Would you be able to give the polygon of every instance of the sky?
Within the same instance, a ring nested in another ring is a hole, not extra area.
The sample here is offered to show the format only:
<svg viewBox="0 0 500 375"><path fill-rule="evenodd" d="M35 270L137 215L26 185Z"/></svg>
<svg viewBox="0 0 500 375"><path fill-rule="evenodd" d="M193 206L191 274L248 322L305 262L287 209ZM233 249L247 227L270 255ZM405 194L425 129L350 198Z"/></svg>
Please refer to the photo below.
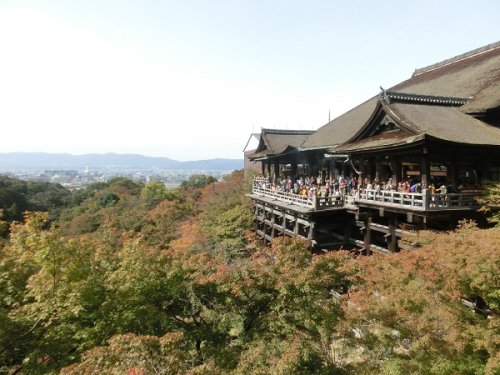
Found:
<svg viewBox="0 0 500 375"><path fill-rule="evenodd" d="M0 152L107 153L129 153L166 157L181 161L217 158L240 158L250 134L264 128L289 129L316 129L380 92L380 87L387 88L410 77L414 70L500 40L500 1L430 0L413 1L309 0L117 0L53 1L0 0Z"/></svg>

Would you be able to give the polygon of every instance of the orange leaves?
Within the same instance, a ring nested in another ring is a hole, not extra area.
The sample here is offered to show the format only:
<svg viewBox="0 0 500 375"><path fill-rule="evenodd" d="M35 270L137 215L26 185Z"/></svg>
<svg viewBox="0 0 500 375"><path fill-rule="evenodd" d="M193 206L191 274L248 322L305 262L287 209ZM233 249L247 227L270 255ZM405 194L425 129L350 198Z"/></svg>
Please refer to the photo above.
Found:
<svg viewBox="0 0 500 375"><path fill-rule="evenodd" d="M85 353L82 360L79 364L63 368L60 373L64 375L97 374L124 374L139 375L156 373L160 370L164 373L174 374L183 373L187 370L190 357L182 333L172 332L161 337L149 336L139 336L132 334L117 335L111 338L106 346L95 348Z"/></svg>
<svg viewBox="0 0 500 375"><path fill-rule="evenodd" d="M358 282L351 290L344 329L348 335L353 326L360 323L366 327L366 333L358 344L362 342L372 349L382 346L397 347L405 339L409 358L419 358L417 362L407 361L407 365L415 366L425 372L421 366L428 365L432 357L455 363L462 361L476 361L475 352L485 347L476 337L489 336L495 322L484 320L462 305L461 298L474 294L480 296L493 308L498 302L500 253L498 246L500 242L500 229L479 230L467 222L455 232L438 235L432 234L425 239L426 233L420 234L428 244L417 250L382 256L359 258L352 262L352 267L359 267ZM397 337L381 333L380 327L399 332ZM490 356L494 353L489 347Z"/></svg>

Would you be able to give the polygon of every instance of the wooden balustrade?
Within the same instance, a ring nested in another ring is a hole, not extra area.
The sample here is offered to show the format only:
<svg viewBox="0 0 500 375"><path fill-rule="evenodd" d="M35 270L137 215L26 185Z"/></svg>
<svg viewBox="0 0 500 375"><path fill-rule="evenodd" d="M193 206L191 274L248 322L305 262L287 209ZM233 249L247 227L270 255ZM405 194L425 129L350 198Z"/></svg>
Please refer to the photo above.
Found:
<svg viewBox="0 0 500 375"><path fill-rule="evenodd" d="M473 209L477 207L475 198L482 193L477 191L457 193L437 194L431 194L426 188L420 193L389 191L364 190L359 192L357 202L362 203L369 203L383 206L405 208L421 211L422 210L430 211L434 210L457 209Z"/></svg>
<svg viewBox="0 0 500 375"><path fill-rule="evenodd" d="M426 188L420 193L403 192L380 190L382 191L364 189L358 190L355 195L334 195L326 197L318 197L314 194L311 198L289 192L276 191L270 188L271 186L267 178L255 178L253 188L253 193L290 204L293 204L317 210L332 208L353 208L360 204L367 204L385 207L389 207L419 211L450 210L474 209L478 207L475 198L482 193L477 191L441 194L431 194Z"/></svg>

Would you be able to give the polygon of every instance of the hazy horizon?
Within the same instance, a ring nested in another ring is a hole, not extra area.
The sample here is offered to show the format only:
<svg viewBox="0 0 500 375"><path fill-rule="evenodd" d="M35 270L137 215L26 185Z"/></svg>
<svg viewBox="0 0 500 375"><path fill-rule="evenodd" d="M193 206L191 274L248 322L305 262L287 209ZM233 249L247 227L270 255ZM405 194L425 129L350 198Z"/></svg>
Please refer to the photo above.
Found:
<svg viewBox="0 0 500 375"><path fill-rule="evenodd" d="M154 156L137 153L132 153L122 152L124 153L116 152L95 152L83 153L61 152L32 151L12 151L6 152L0 151L0 155L11 154L36 154L59 155L84 156L91 155L102 155L133 156L138 156L150 158L162 158L182 162L202 161L209 160L216 160L220 159L227 160L243 160L243 152L241 157L230 158L212 157L208 156L204 158L200 159L184 160L178 160L174 158L167 156Z"/></svg>

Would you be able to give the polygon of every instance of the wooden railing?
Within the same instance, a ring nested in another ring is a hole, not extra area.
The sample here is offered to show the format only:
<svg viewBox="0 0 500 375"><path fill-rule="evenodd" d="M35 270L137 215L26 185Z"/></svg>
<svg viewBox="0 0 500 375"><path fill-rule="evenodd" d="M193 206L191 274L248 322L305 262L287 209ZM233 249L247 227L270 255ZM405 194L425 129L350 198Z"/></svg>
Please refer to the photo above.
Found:
<svg viewBox="0 0 500 375"><path fill-rule="evenodd" d="M286 203L299 205L307 207L314 208L314 203L312 199L297 194L278 191L269 188L263 187L259 187L254 185L253 189L253 193L256 194L268 197L269 198L278 200Z"/></svg>
<svg viewBox="0 0 500 375"><path fill-rule="evenodd" d="M428 211L437 210L468 209L472 209L477 208L476 197L480 195L480 191L463 192L459 193L435 194L431 194L426 188L420 193L412 193L392 191L386 191L366 190L359 191L357 201L359 203L369 203L381 206L404 208L409 208L413 210L424 210Z"/></svg>
<svg viewBox="0 0 500 375"><path fill-rule="evenodd" d="M344 198L342 195L326 197L317 197L314 193L312 197L305 197L301 195L289 192L285 192L273 190L267 180L268 179L254 179L253 193L284 202L318 210L330 208L340 208L344 207Z"/></svg>
<svg viewBox="0 0 500 375"><path fill-rule="evenodd" d="M379 206L421 211L455 210L474 209L478 207L476 199L481 193L480 191L474 191L457 193L437 194L431 194L426 188L420 193L412 193L380 190L382 191L362 189L358 190L355 195L334 195L327 197L317 197L314 193L312 197L305 197L295 193L273 190L267 179L263 178L255 178L253 188L253 193L259 195L283 202L317 210L333 208L355 208L360 204L367 204Z"/></svg>
<svg viewBox="0 0 500 375"><path fill-rule="evenodd" d="M304 197L295 193L276 191L269 188L254 186L253 189L254 194L260 195L283 202L297 205L318 210L329 208L342 208L344 205L344 197L340 195L339 196L323 197L317 197L315 194L311 197Z"/></svg>

